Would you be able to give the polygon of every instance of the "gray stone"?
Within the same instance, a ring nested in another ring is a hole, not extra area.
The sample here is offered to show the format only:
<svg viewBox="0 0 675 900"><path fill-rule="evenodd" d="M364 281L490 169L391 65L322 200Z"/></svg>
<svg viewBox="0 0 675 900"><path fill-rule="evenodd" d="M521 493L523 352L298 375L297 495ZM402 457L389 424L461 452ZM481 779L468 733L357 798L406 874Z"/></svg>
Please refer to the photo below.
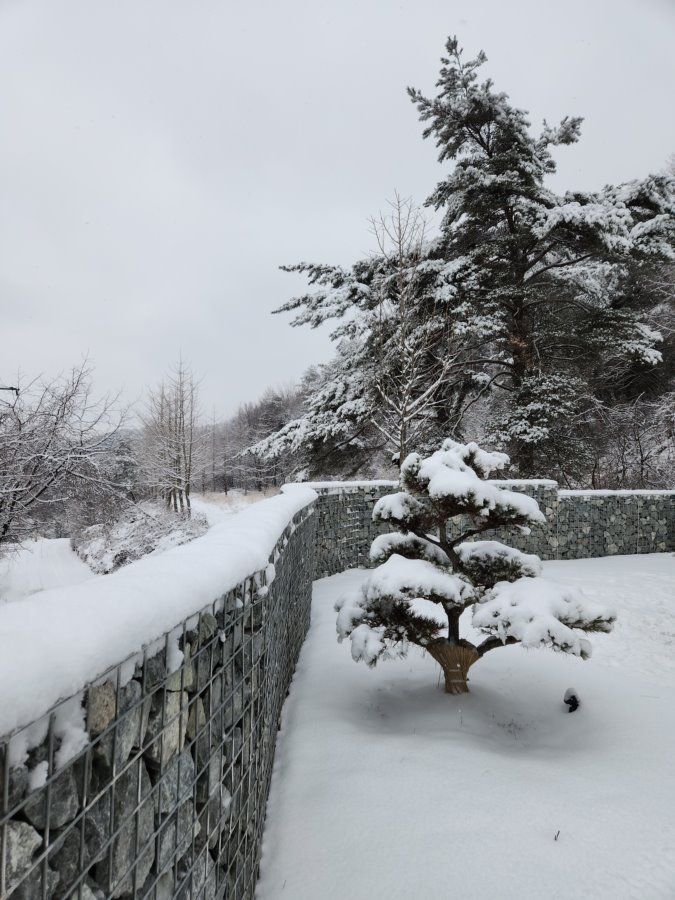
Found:
<svg viewBox="0 0 675 900"><path fill-rule="evenodd" d="M8 821L6 831L6 867L8 886L10 890L17 882L30 868L34 856L42 843L42 838L36 830L26 823L13 821Z"/></svg>
<svg viewBox="0 0 675 900"><path fill-rule="evenodd" d="M192 869L192 879L188 878L185 885L178 893L176 900L215 900L216 894L216 866L210 854L204 850L197 858Z"/></svg>
<svg viewBox="0 0 675 900"><path fill-rule="evenodd" d="M199 817L203 839L208 842L209 849L213 849L217 846L220 834L230 821L232 810L232 796L223 784L217 784L211 794Z"/></svg>
<svg viewBox="0 0 675 900"><path fill-rule="evenodd" d="M198 645L201 646L213 637L219 627L216 618L210 613L203 613L200 619L198 630Z"/></svg>
<svg viewBox="0 0 675 900"><path fill-rule="evenodd" d="M83 863L87 868L102 857L107 849L110 831L110 794L107 790L84 814L84 850ZM81 825L67 830L62 837L57 834L53 835L54 850L50 854L49 863L59 874L64 889L75 882L80 872L80 863ZM94 778L92 782L92 797L99 793L98 781Z"/></svg>
<svg viewBox="0 0 675 900"><path fill-rule="evenodd" d="M158 792L159 802L159 812L163 815L170 813L177 806L187 800L192 798L195 773L195 766L192 756L187 750L183 751L172 759L163 773L159 782Z"/></svg>
<svg viewBox="0 0 675 900"><path fill-rule="evenodd" d="M153 873L151 873L142 888L140 894L143 900L174 900L174 880L173 873L170 871L162 874L159 878Z"/></svg>
<svg viewBox="0 0 675 900"><path fill-rule="evenodd" d="M247 687L241 678L237 678L236 681L232 681L226 678L225 694L223 701L223 726L224 730L228 730L241 719L244 707L250 694L250 688Z"/></svg>
<svg viewBox="0 0 675 900"><path fill-rule="evenodd" d="M112 888L111 897L116 898L131 892L133 887L133 877L135 869L137 885L142 885L149 873L155 858L155 844L150 839L154 832L154 799L151 795L151 783L145 764L141 761L130 766L118 777L115 786L114 808L115 830L121 828L113 843L112 870L109 865L108 853L95 867L95 881L107 892L109 881ZM139 789L138 771L140 765L140 807L137 815L135 811ZM140 849L150 840L150 844L136 859L136 840Z"/></svg>
<svg viewBox="0 0 675 900"><path fill-rule="evenodd" d="M193 838L199 834L200 826L194 814L194 806L191 800L181 806L160 824L159 833L158 870L162 870L175 860L181 859L191 847Z"/></svg>
<svg viewBox="0 0 675 900"><path fill-rule="evenodd" d="M198 774L196 795L198 803L206 803L216 788L221 784L222 778L222 765L220 753L215 753L205 760L203 767L198 766L199 776Z"/></svg>
<svg viewBox="0 0 675 900"><path fill-rule="evenodd" d="M164 714L164 727L162 731L162 708L164 701L163 691L159 691L153 696L146 736L146 757L154 764L163 767L167 765L170 759L181 751L184 743L187 723L187 712L188 696L186 692L167 692Z"/></svg>
<svg viewBox="0 0 675 900"><path fill-rule="evenodd" d="M224 751L225 759L228 764L236 761L240 761L241 756L245 754L244 763L246 766L248 763L248 755L245 750L243 754L241 753L243 745L243 736L241 728L233 728L224 745Z"/></svg>
<svg viewBox="0 0 675 900"><path fill-rule="evenodd" d="M51 794L49 808L49 826L53 829L60 828L75 817L79 808L79 796L80 786L77 782L74 766L57 775L51 785ZM36 828L43 829L47 823L47 796L49 790L45 787L36 791L25 805L24 810L26 816Z"/></svg>
<svg viewBox="0 0 675 900"><path fill-rule="evenodd" d="M102 733L110 724L115 717L116 709L116 685L108 681L102 684L90 687L87 693L87 728L90 734L97 735Z"/></svg>
<svg viewBox="0 0 675 900"><path fill-rule="evenodd" d="M202 691L208 686L211 680L215 669L220 661L221 649L220 641L214 646L207 646L197 651L197 655L194 663L196 684L195 687L197 691Z"/></svg>
<svg viewBox="0 0 675 900"><path fill-rule="evenodd" d="M259 631L263 626L267 601L266 599L269 588L263 587L257 591L254 597L254 601L249 604L248 611L248 626L251 631Z"/></svg>
<svg viewBox="0 0 675 900"><path fill-rule="evenodd" d="M166 668L164 656L164 651L159 652L145 661L145 681L146 689L154 687L163 682L166 677Z"/></svg>
<svg viewBox="0 0 675 900"><path fill-rule="evenodd" d="M194 740L198 733L202 731L206 724L206 716L201 698L197 697L190 704L187 726L187 736L190 740Z"/></svg>
<svg viewBox="0 0 675 900"><path fill-rule="evenodd" d="M195 682L195 677L194 666L191 661L191 645L187 642L183 652L184 656L183 662L178 670L170 675L166 683L167 690L172 691L191 690Z"/></svg>
<svg viewBox="0 0 675 900"><path fill-rule="evenodd" d="M94 752L107 766L112 766L113 746L115 747L115 759L117 767L121 768L129 758L133 748L141 745L146 735L150 708L150 697L141 702L142 688L136 680L132 680L120 690L119 713L113 729L107 734L95 745Z"/></svg>
<svg viewBox="0 0 675 900"><path fill-rule="evenodd" d="M225 628L220 638L222 646L222 656L226 663L234 656L241 646L243 641L243 631L240 623L234 623Z"/></svg>
<svg viewBox="0 0 675 900"><path fill-rule="evenodd" d="M10 768L8 775L8 810L10 811L16 807L21 801L26 793L28 782L28 772L27 767L23 765L19 765ZM4 783L4 774L3 759L0 754L0 794Z"/></svg>
<svg viewBox="0 0 675 900"><path fill-rule="evenodd" d="M8 821L6 831L6 868L8 895L11 893L12 900L33 900L42 896L43 878L43 862L38 863L35 869L30 871L42 844L42 839L35 829L23 822ZM47 896L51 897L55 891L59 878L58 874L47 868Z"/></svg>
<svg viewBox="0 0 675 900"><path fill-rule="evenodd" d="M97 900L97 896L89 886L85 882L69 896L69 900Z"/></svg>

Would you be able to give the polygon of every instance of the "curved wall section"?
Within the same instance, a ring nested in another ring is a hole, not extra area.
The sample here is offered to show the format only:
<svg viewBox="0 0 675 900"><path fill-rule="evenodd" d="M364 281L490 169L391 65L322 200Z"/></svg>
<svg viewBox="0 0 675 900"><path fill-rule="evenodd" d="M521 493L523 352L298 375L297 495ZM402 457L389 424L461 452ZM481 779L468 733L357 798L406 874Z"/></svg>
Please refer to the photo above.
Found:
<svg viewBox="0 0 675 900"><path fill-rule="evenodd" d="M14 900L144 898L151 900L253 898L279 717L309 621L312 580L352 567L368 565L368 551L378 529L372 522L372 508L379 497L397 488L393 483L320 483L294 500L262 501L255 513L233 518L225 531L183 553L195 568L213 566L207 584L228 587L251 567L264 565L267 549L249 555L252 546L271 548L282 526L294 516L278 538L267 565L215 598L209 605L151 643L42 716L0 740L0 898ZM549 481L504 483L537 498L548 523L526 535L493 535L547 559L665 551L674 548L673 492L565 492ZM120 605L131 584L150 586L155 568L138 566L136 578L115 581ZM3 703L12 704L13 693L32 672L17 671L2 684ZM182 567L183 580L173 587L188 609L196 596ZM78 594L99 589L79 584ZM134 604L126 604L124 617L130 617Z"/></svg>
<svg viewBox="0 0 675 900"><path fill-rule="evenodd" d="M177 642L175 630L166 635L162 651L121 663L77 696L58 705L43 718L0 742L0 897L27 900L46 898L186 898L252 898L256 883L262 831L280 712L309 622L317 517L312 505L299 512L281 536L267 566L181 624Z"/></svg>
<svg viewBox="0 0 675 900"><path fill-rule="evenodd" d="M533 527L528 535L509 530L497 530L485 533L481 538L501 540L526 552L535 553L545 560L595 557L608 555L665 552L675 549L675 491L563 491L551 480L495 481L510 490L523 492L536 499L547 520L545 525ZM368 565L368 551L373 538L384 529L372 523L372 510L377 498L398 489L394 483L351 484L346 483L323 483L311 485L319 495L318 577L332 574L350 566Z"/></svg>

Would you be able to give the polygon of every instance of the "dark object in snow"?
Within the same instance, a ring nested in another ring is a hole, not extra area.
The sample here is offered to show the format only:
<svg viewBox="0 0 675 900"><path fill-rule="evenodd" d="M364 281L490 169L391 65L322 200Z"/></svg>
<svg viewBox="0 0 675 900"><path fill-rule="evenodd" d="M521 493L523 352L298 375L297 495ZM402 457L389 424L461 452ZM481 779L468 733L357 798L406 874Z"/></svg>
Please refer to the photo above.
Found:
<svg viewBox="0 0 675 900"><path fill-rule="evenodd" d="M568 688L564 695L564 703L569 706L568 712L573 712L579 707L580 703L577 693L574 688Z"/></svg>

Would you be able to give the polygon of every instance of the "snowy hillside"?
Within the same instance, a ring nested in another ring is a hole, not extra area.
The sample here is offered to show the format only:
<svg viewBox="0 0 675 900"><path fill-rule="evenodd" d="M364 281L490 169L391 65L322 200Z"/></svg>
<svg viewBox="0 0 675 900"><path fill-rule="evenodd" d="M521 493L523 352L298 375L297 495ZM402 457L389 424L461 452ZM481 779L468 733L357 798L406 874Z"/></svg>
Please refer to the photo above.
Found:
<svg viewBox="0 0 675 900"><path fill-rule="evenodd" d="M161 553L169 549L189 542L205 533L209 527L218 524L262 497L262 494L251 492L246 494L236 491L228 494L212 493L191 497L192 517L187 518L167 510L163 503L149 501L127 508L115 522L88 527L72 541L77 556L96 574L108 574L123 566L150 554Z"/></svg>
<svg viewBox="0 0 675 900"><path fill-rule="evenodd" d="M74 550L83 562L96 574L108 574L121 567L154 553L160 553L193 540L206 532L209 526L205 517L195 513L189 519L166 510L165 505L154 502L147 502L129 508L115 521L109 524L98 524L85 529L73 541Z"/></svg>
<svg viewBox="0 0 675 900"><path fill-rule="evenodd" d="M0 603L16 601L40 591L78 583L93 577L92 571L80 560L72 549L68 538L28 540L4 553L0 558Z"/></svg>
<svg viewBox="0 0 675 900"><path fill-rule="evenodd" d="M616 605L619 615L615 632L592 636L593 657L587 662L550 652L507 647L491 654L471 672L471 693L456 699L433 686L434 661L414 654L404 661L378 664L374 672L354 663L336 642L334 601L366 574L355 570L316 582L310 631L285 709L268 813L258 900L345 900L408 900L412 897L575 898L672 898L675 894L675 771L671 762L675 734L675 557L666 554L544 563L545 576L583 585L590 597ZM571 716L561 701L571 685L580 693L582 707Z"/></svg>

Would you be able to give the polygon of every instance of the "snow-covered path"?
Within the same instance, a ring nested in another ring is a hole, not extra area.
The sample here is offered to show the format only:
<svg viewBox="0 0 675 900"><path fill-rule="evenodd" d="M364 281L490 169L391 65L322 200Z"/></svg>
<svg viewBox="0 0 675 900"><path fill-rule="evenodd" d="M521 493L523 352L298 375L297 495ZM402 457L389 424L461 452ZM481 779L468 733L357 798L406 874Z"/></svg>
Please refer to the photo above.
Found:
<svg viewBox="0 0 675 900"><path fill-rule="evenodd" d="M545 563L546 576L583 583L589 593L613 600L621 617L613 635L591 635L595 653L588 663L551 652L508 647L491 653L472 670L471 694L459 700L440 692L435 664L416 653L406 660L382 663L373 671L351 661L348 645L336 644L333 604L337 596L364 576L355 570L316 582L311 627L284 711L269 804L258 900L405 900L433 898L548 900L555 898L673 900L675 886L675 556L661 555ZM582 707L570 716L561 701L568 686L578 688Z"/></svg>
<svg viewBox="0 0 675 900"><path fill-rule="evenodd" d="M79 583L95 576L86 564L81 561L71 548L69 538L61 539L42 539L25 541L15 549L0 557L0 603L18 600L42 590Z"/></svg>

